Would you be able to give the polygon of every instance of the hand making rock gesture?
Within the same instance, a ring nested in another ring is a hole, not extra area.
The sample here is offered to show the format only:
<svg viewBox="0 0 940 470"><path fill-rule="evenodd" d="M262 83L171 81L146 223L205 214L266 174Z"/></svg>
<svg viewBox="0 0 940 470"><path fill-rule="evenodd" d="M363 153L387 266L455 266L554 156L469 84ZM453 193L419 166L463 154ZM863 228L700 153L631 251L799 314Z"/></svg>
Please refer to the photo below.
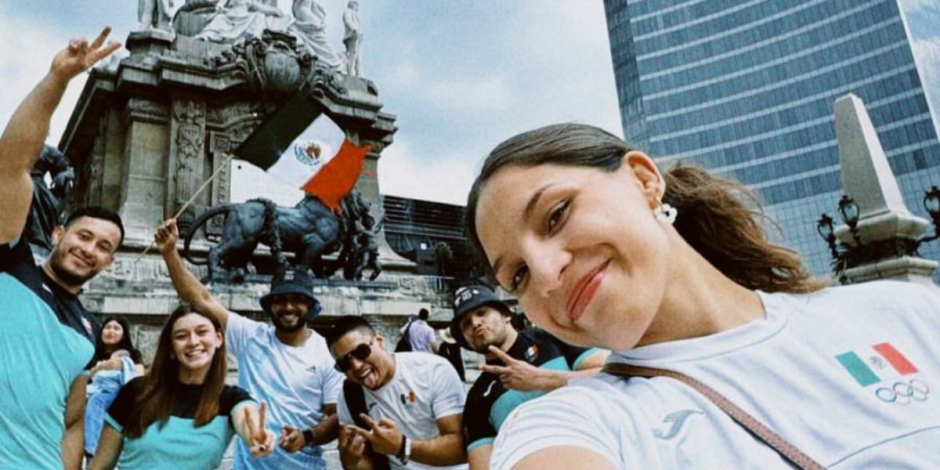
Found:
<svg viewBox="0 0 940 470"><path fill-rule="evenodd" d="M373 451L394 456L398 454L402 445L403 436L397 424L393 421L387 418L383 418L376 422L372 418L365 414L361 414L362 419L369 428L369 430L365 430L357 427L353 427L356 433L360 435L368 441L372 446Z"/></svg>

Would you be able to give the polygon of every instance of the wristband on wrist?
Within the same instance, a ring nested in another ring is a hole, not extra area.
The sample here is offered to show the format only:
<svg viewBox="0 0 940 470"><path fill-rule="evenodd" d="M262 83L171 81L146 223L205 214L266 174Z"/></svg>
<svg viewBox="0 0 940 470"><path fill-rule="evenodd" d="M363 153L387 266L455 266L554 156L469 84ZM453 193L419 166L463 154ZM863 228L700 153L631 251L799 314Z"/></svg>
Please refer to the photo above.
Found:
<svg viewBox="0 0 940 470"><path fill-rule="evenodd" d="M311 429L305 429L302 434L304 439L304 441L306 446L312 445L314 438L313 430Z"/></svg>
<svg viewBox="0 0 940 470"><path fill-rule="evenodd" d="M402 438L402 443L400 448L396 456L396 458L400 461L402 465L406 465L410 459L411 449L411 443L403 433Z"/></svg>

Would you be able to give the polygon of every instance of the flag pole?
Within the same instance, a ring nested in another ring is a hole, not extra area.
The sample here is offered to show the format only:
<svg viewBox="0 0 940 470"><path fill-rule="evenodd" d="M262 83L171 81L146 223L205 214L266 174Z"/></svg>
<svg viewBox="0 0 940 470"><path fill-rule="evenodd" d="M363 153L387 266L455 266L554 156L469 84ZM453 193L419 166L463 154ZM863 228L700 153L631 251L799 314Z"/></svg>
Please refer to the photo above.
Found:
<svg viewBox="0 0 940 470"><path fill-rule="evenodd" d="M234 154L228 154L219 166L208 179L207 178L197 190L175 215L171 219L178 219L183 213L196 199L221 172L226 166L235 156ZM155 241L151 241L150 245L136 258L134 262L135 264L141 260L143 256L149 253L151 249L155 246Z"/></svg>

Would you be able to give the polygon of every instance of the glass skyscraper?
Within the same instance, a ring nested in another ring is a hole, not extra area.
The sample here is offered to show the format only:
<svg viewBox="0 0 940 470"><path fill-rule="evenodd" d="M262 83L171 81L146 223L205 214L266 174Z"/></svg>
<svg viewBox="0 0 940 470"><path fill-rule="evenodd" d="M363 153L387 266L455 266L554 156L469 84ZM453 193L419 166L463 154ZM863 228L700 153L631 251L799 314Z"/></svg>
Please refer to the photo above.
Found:
<svg viewBox="0 0 940 470"><path fill-rule="evenodd" d="M940 141L911 49L909 33L897 0L604 0L625 138L661 162L679 159L737 179L758 190L770 213L781 226L786 244L801 251L816 274L829 273L829 250L816 233L816 221L824 211L836 216L841 184L833 112L835 99L852 92L864 101L911 211L929 219L922 205L925 190L940 183ZM937 242L920 247L921 256L937 260L940 255Z"/></svg>

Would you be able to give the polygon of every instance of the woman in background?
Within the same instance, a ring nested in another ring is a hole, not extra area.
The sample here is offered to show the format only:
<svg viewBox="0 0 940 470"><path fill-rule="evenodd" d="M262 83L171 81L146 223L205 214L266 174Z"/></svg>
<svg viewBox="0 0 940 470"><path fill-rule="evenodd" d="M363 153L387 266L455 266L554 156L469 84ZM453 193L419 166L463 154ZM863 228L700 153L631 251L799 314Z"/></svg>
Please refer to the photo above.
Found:
<svg viewBox="0 0 940 470"><path fill-rule="evenodd" d="M127 321L119 317L109 317L105 321L96 342L96 349L87 390L87 402L85 412L85 452L87 458L91 458L95 453L107 410L123 386L135 377L143 375L144 371L140 352L133 346Z"/></svg>

